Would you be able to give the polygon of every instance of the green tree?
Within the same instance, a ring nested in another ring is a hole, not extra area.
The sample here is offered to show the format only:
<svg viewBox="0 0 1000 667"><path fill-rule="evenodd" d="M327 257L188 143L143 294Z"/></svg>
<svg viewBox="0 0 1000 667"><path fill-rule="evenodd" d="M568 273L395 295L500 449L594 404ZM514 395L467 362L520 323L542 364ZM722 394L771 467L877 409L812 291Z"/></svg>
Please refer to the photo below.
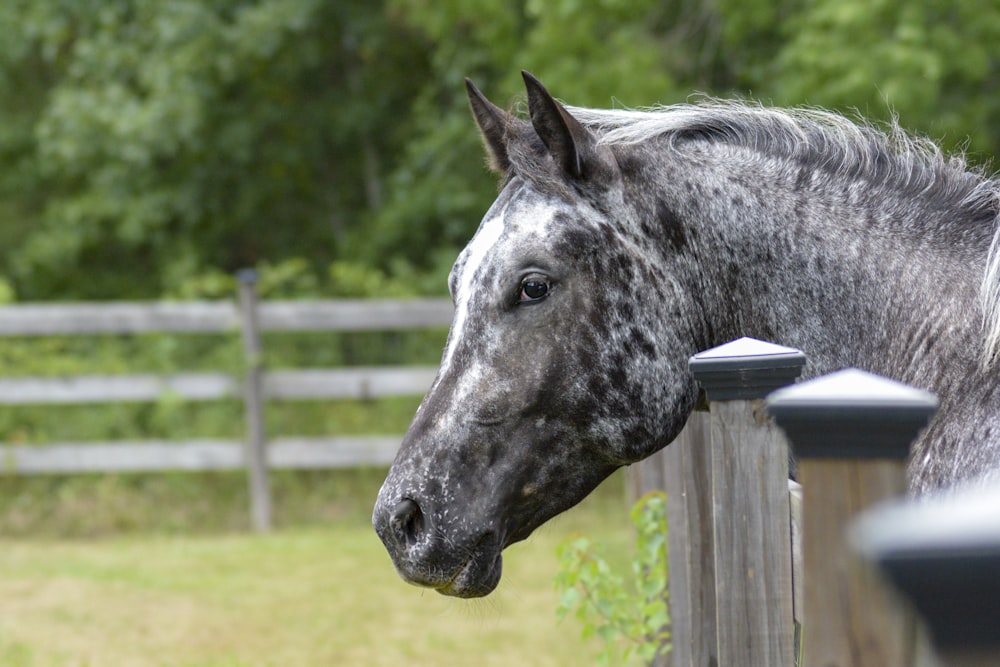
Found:
<svg viewBox="0 0 1000 667"><path fill-rule="evenodd" d="M959 4L945 0L928 0L917 3L900 3L887 0L818 0L783 24L786 41L774 64L775 82L769 89L781 103L808 103L845 110L857 109L865 116L885 119L897 114L902 125L941 140L952 149L966 144L982 158L997 153L1000 148L1000 45L1000 4L993 0L973 0Z"/></svg>
<svg viewBox="0 0 1000 667"><path fill-rule="evenodd" d="M201 0L85 2L26 0L4 4L0 24L16 27L0 55L3 118L13 120L0 142L0 157L16 167L17 176L4 178L5 207L14 246L5 252L5 268L23 298L154 295L208 266L229 270L267 260L303 256L320 268L335 257L337 239L364 211L380 206L382 174L392 167L395 146L403 142L406 115L400 113L425 67L421 49L412 50L409 36L383 15L381 5L360 0L327 4L318 0Z"/></svg>

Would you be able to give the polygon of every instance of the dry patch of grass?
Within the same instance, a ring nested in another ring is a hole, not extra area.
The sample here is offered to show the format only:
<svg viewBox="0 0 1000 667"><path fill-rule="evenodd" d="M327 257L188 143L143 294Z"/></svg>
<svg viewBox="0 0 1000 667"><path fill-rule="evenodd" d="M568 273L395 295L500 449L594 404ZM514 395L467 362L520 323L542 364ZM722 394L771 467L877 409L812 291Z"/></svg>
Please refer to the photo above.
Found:
<svg viewBox="0 0 1000 667"><path fill-rule="evenodd" d="M88 542L57 540L0 540L0 666L48 666L191 667L195 666L380 665L559 665L592 663L599 646L581 642L575 621L557 624L552 580L556 570L555 545L580 527L625 551L630 538L623 501L597 497L526 542L507 550L502 588L485 600L461 602L402 584L370 527L352 520L324 529L297 529L264 536L130 537Z"/></svg>

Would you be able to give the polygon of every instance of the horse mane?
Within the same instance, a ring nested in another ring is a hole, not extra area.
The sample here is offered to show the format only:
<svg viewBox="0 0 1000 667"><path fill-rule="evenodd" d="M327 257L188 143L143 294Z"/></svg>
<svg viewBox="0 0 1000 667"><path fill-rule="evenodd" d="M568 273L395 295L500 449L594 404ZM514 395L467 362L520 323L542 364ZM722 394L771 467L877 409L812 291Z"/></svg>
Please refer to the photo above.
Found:
<svg viewBox="0 0 1000 667"><path fill-rule="evenodd" d="M882 128L860 118L853 119L825 110L813 108L774 108L755 103L707 98L699 102L655 107L641 110L623 109L606 110L577 107L566 107L575 118L598 135L600 143L612 146L628 146L656 140L665 141L670 148L679 148L685 140L698 139L740 147L823 171L833 177L864 180L876 187L888 188L908 198L925 198L961 212L954 224L974 225L992 239L980 292L985 340L984 366L990 366L1000 358L1000 211L1000 180L969 164L964 154L945 155L933 141L904 132L895 119Z"/></svg>
<svg viewBox="0 0 1000 667"><path fill-rule="evenodd" d="M855 120L833 112L816 108L774 108L744 101L707 98L698 103L651 107L643 110L621 109L609 110L567 107L577 120L597 133L600 143L611 145L632 145L662 138L674 146L685 139L698 138L746 148L764 154L781 157L846 177L858 177L896 187L910 194L922 193L957 202L969 212L996 212L1000 189L1000 182L986 176L981 169L970 166L963 154L945 155L933 141L907 133L894 120L882 129L860 118Z"/></svg>

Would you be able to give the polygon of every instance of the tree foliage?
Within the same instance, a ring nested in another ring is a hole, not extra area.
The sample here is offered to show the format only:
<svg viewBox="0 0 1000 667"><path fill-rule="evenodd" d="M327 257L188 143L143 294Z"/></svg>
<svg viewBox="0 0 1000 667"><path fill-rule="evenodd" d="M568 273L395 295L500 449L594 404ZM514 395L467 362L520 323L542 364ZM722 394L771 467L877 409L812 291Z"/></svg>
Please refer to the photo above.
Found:
<svg viewBox="0 0 1000 667"><path fill-rule="evenodd" d="M573 104L642 106L683 100L693 92L746 95L781 104L813 104L885 119L897 114L901 124L986 160L1000 148L1000 8L995 0L896 2L888 0L675 0L665 3L648 0L435 0L164 0L9 0L0 7L0 153L0 281L7 298L34 299L150 297L191 293L209 277L260 263L302 262L320 290L330 290L337 274L373 273L368 283L405 284L413 291L440 291L451 258L473 232L493 190L467 109L461 78L470 76L499 103L516 105L520 68L532 70L557 94Z"/></svg>
<svg viewBox="0 0 1000 667"><path fill-rule="evenodd" d="M912 128L937 139L952 149L967 145L975 158L986 159L1000 150L1000 49L1000 4L993 0L974 0L959 4L938 0L915 3L901 3L884 0L845 3L832 0L818 0L809 11L795 16L786 27L787 41L776 62L782 76L775 81L774 94L782 103L809 103L841 109L857 109L866 116L885 119L896 115L904 127Z"/></svg>
<svg viewBox="0 0 1000 667"><path fill-rule="evenodd" d="M154 295L210 267L230 271L244 265L299 256L321 266L335 258L336 240L365 209L378 205L380 157L404 139L398 113L422 76L421 59L408 58L410 37L382 18L378 8L363 1L328 3L310 0L118 2L27 1L4 5L5 23L22 25L19 42L4 43L3 112L19 130L3 138L1 158L23 176L5 179L3 188L16 252L7 251L8 269L24 297ZM386 64L377 54L408 60L414 79L398 76L393 87L382 87Z"/></svg>

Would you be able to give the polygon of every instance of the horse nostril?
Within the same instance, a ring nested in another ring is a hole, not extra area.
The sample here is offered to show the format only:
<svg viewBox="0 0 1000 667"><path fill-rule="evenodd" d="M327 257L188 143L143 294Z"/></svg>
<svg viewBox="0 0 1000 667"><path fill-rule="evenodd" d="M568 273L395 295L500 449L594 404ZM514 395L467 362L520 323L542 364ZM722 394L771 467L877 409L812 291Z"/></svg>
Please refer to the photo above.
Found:
<svg viewBox="0 0 1000 667"><path fill-rule="evenodd" d="M407 545L411 545L417 541L419 535L423 528L423 514L416 502L410 499L403 499L394 507L390 519L392 530L399 540Z"/></svg>

